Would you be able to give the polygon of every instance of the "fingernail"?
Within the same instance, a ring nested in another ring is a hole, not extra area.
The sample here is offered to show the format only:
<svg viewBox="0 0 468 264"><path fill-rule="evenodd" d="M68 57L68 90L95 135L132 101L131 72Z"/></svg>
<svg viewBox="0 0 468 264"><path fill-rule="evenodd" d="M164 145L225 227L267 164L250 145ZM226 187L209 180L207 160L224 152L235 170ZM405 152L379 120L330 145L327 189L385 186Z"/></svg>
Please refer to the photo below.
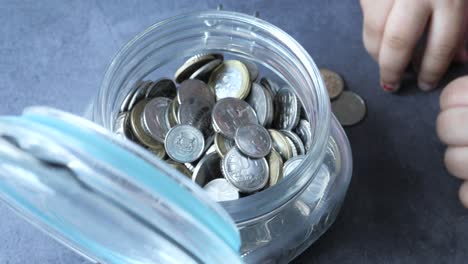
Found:
<svg viewBox="0 0 468 264"><path fill-rule="evenodd" d="M433 90L435 87L436 86L425 82L418 82L418 85L421 90L427 92Z"/></svg>
<svg viewBox="0 0 468 264"><path fill-rule="evenodd" d="M394 92L398 91L400 87L400 84L393 84L385 83L381 81L381 83L380 83L382 88L387 92L393 93Z"/></svg>

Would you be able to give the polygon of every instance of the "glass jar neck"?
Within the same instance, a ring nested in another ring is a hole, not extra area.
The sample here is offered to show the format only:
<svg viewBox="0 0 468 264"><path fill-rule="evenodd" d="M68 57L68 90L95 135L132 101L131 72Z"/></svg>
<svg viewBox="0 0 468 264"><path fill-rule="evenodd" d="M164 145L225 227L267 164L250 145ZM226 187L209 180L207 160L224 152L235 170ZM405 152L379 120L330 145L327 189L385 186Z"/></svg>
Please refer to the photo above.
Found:
<svg viewBox="0 0 468 264"><path fill-rule="evenodd" d="M156 24L145 30L124 46L113 60L106 73L93 108L93 120L108 129L112 129L114 121L119 111L120 105L135 83L147 77L150 73L159 72L171 62L199 53L220 52L252 60L271 70L295 90L312 125L311 131L313 138L311 147L303 164L279 184L253 195L234 201L221 203L237 224L244 224L252 220L273 213L288 201L297 196L314 177L323 159L330 132L330 111L329 100L317 66L303 48L291 37L283 31L265 21L243 14L224 11L207 11L187 14L171 18Z"/></svg>

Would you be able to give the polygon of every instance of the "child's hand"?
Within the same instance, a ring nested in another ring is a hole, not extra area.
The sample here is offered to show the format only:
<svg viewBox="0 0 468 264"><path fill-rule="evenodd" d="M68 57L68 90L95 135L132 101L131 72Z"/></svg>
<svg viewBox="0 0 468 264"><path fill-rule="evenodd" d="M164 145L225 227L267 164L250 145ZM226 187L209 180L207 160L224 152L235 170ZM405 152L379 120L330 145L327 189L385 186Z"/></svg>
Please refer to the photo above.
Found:
<svg viewBox="0 0 468 264"><path fill-rule="evenodd" d="M413 49L425 30L428 25L428 38L427 45L418 77L418 84L421 90L428 91L435 87L453 59L457 52L462 59L466 59L465 45L463 45L465 6L468 7L464 0L360 0L364 16L363 37L365 47L371 55L378 63L380 67L381 84L384 90L393 92L399 89L401 77L412 57ZM462 47L462 52L457 51Z"/></svg>
<svg viewBox="0 0 468 264"><path fill-rule="evenodd" d="M468 76L456 80L452 82L444 89L440 98L440 102L441 112L438 117L437 122L437 132L441 140L449 146L445 154L445 164L449 172L461 179L465 180L459 191L459 197L463 204L468 208Z"/></svg>

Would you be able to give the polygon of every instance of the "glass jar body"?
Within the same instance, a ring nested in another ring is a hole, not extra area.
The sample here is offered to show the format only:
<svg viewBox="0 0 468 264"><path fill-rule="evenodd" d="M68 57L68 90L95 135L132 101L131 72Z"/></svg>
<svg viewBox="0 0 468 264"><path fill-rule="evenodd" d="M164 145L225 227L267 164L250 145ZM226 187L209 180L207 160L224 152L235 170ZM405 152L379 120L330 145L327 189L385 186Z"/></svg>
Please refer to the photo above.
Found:
<svg viewBox="0 0 468 264"><path fill-rule="evenodd" d="M349 144L342 129L330 112L329 100L317 67L304 49L287 34L266 22L247 15L222 11L208 11L184 15L168 19L152 26L137 36L120 51L112 62L105 76L97 97L90 109L90 119L108 129L112 130L122 102L136 82L155 76L163 77L174 72L177 66L181 64L184 58L200 53L219 52L232 57L254 61L267 71L280 78L282 83L293 88L303 104L305 114L313 125L310 132L313 137L313 143L303 164L279 184L259 193L234 201L221 203L236 223L241 233L242 241L241 255L248 262L287 262L304 250L328 228L336 217L343 200L351 177L352 163Z"/></svg>

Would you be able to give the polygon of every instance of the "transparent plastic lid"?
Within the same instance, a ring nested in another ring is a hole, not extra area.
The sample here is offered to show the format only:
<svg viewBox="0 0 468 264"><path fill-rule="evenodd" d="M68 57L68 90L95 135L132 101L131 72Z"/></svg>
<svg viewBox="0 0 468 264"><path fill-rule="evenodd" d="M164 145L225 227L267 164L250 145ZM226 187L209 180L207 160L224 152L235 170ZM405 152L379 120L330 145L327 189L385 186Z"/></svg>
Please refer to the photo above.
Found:
<svg viewBox="0 0 468 264"><path fill-rule="evenodd" d="M97 125L77 116L49 108L36 107L27 109L22 116L0 117L0 198L32 223L63 243L90 259L105 263L224 263L227 259L231 263L242 263L239 254L240 236L235 224L221 206L209 199L198 186L174 169L136 145L113 135Z"/></svg>

